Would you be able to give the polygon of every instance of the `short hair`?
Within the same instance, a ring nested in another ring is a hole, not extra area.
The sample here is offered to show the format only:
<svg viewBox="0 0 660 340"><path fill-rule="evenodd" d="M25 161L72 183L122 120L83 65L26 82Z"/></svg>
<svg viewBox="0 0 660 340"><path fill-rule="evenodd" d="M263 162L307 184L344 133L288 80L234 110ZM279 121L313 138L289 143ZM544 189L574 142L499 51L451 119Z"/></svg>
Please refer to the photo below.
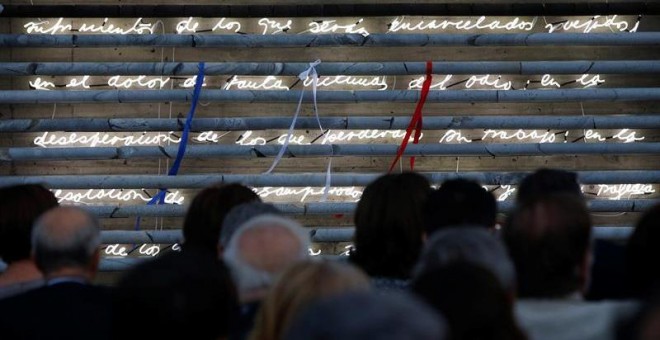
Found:
<svg viewBox="0 0 660 340"><path fill-rule="evenodd" d="M183 226L184 247L200 247L217 253L218 242L222 225L226 215L235 206L247 202L260 201L259 196L249 188L240 184L229 184L217 185L206 188L196 195L187 211Z"/></svg>
<svg viewBox="0 0 660 340"><path fill-rule="evenodd" d="M299 248L296 253L295 260L303 260L307 258L309 254L310 238L309 233L297 222L291 219L271 214L265 214L251 219L241 225L229 242L223 254L223 259L230 269L234 281L240 294L248 291L270 287L281 274L281 272L271 272L262 268L256 268L245 260L240 248L240 243L243 235L248 231L269 228L276 228L283 229L292 234L299 244Z"/></svg>
<svg viewBox="0 0 660 340"><path fill-rule="evenodd" d="M451 334L451 339L483 339L506 340L521 340L526 338L516 323L513 311L512 301L493 274L482 267L468 262L455 262L425 273L413 280L411 289L446 318Z"/></svg>
<svg viewBox="0 0 660 340"><path fill-rule="evenodd" d="M415 277L455 262L467 262L484 268L491 272L508 292L515 292L516 282L515 268L501 239L484 228L476 227L458 227L444 229L435 233L428 239L415 271Z"/></svg>
<svg viewBox="0 0 660 340"><path fill-rule="evenodd" d="M281 339L294 318L315 299L334 296L353 291L368 291L370 287L370 281L364 273L350 264L328 261L306 261L294 265L285 271L269 292L261 305L255 320L255 324L251 339L270 340Z"/></svg>
<svg viewBox="0 0 660 340"><path fill-rule="evenodd" d="M0 188L0 257L8 264L17 261L30 258L31 246L31 238L33 226L36 219L44 212L54 207L58 206L58 201L51 191L40 185L35 184L19 185Z"/></svg>
<svg viewBox="0 0 660 340"><path fill-rule="evenodd" d="M386 294L378 294L374 292L355 292L318 300L300 314L294 321L283 339L292 340L322 339L327 340L359 340L368 339L391 340L438 340L445 339L447 330L445 324L444 318L411 294L396 293Z"/></svg>
<svg viewBox="0 0 660 340"><path fill-rule="evenodd" d="M550 194L564 193L565 194L573 194L582 197L582 193L580 185L577 180L577 173L563 170L555 169L542 168L526 176L519 184L517 190L516 200L518 204L543 196Z"/></svg>
<svg viewBox="0 0 660 340"><path fill-rule="evenodd" d="M256 202L250 202L248 203L244 203L236 206L230 210L224 219L220 235L220 245L225 248L227 247L232 236L241 225L250 219L254 217L266 214L281 215L282 213L279 209L270 203Z"/></svg>
<svg viewBox="0 0 660 340"><path fill-rule="evenodd" d="M454 227L462 225L482 226L488 228L494 226L496 222L497 206L495 197L476 182L465 179L452 179L443 183L441 187L434 191L430 194L424 208L425 231L428 236L438 230L447 227Z"/></svg>
<svg viewBox="0 0 660 340"><path fill-rule="evenodd" d="M57 270L68 267L86 267L91 264L101 242L99 224L97 219L86 211L76 207L57 207L45 213L36 221L32 236L32 244L36 265L45 275Z"/></svg>
<svg viewBox="0 0 660 340"><path fill-rule="evenodd" d="M355 248L350 256L350 260L364 270L369 276L408 279L411 274L412 269L418 258L423 244L423 225L422 208L431 189L428 180L420 174L408 172L408 173L383 175L366 187L356 209L354 218L355 226Z"/></svg>
<svg viewBox="0 0 660 340"><path fill-rule="evenodd" d="M628 271L631 289L636 296L643 296L649 293L654 284L660 284L660 270L657 266L657 259L660 258L660 204L657 204L643 214L637 223L633 233L628 240L626 251L626 266Z"/></svg>
<svg viewBox="0 0 660 340"><path fill-rule="evenodd" d="M540 197L524 203L513 213L503 231L503 238L516 268L518 283L518 294L522 297L543 297L553 298L563 296L578 291L585 283L579 269L583 266L589 248L591 233L591 220L585 202L574 194L553 194L546 197Z"/></svg>
<svg viewBox="0 0 660 340"><path fill-rule="evenodd" d="M236 292L227 269L217 258L208 256L205 250L197 248L188 248L178 252L170 252L148 261L137 265L128 271L118 282L114 296L114 337L120 338L130 334L130 338L189 338L193 334L196 339L214 339L228 336L238 318L238 301Z"/></svg>

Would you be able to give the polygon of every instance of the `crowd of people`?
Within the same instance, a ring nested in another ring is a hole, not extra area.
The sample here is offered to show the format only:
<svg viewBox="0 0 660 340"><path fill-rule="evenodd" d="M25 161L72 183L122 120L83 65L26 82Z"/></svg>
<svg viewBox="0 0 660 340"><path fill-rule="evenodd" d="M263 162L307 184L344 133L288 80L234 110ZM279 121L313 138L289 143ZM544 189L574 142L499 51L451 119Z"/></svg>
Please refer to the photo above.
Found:
<svg viewBox="0 0 660 340"><path fill-rule="evenodd" d="M0 257L8 266L0 276L0 339L56 339L167 338L277 340L335 339L570 340L660 339L660 269L656 262L660 257L660 204L650 209L639 220L627 244L594 239L591 217L575 173L545 168L527 176L519 185L514 209L499 224L496 198L478 183L463 179L448 180L435 190L424 176L413 172L383 175L366 187L354 214L355 234L349 256L324 259L309 256L310 234L301 224L260 199L251 188L238 184L225 184L204 188L192 201L183 224L184 243L180 252L172 251L131 267L112 288L93 284L100 262L100 223L82 208L60 205L50 191L36 184L0 188Z"/></svg>

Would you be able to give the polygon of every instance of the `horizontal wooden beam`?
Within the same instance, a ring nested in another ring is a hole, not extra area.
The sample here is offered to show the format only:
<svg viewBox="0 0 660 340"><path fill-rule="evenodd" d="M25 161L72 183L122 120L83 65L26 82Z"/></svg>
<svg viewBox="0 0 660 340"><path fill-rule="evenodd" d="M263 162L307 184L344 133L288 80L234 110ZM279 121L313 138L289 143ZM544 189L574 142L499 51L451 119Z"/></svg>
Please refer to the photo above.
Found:
<svg viewBox="0 0 660 340"><path fill-rule="evenodd" d="M120 206L81 206L99 218L124 218L133 216L156 217L183 217L187 210L187 206L181 205L124 205ZM353 214L357 203L308 203L304 204L276 203L275 206L285 214L292 215L320 215ZM642 212L659 203L660 199L643 199L639 200L594 200L588 201L590 211L595 212ZM505 201L498 204L499 211L504 213L509 212L513 209L513 202Z"/></svg>
<svg viewBox="0 0 660 340"><path fill-rule="evenodd" d="M460 4L440 1L432 4L412 3L392 3L385 5L381 3L314 4L278 5L196 5L192 4L178 5L171 4L147 5L19 5L5 4L3 17L80 17L85 18L100 17L149 17L156 18L179 17L230 17L234 18L283 17L357 17L380 16L539 16L626 15L660 15L660 5L651 1L602 1L598 2L580 3L524 3L512 1L508 3L466 2Z"/></svg>
<svg viewBox="0 0 660 340"><path fill-rule="evenodd" d="M531 90L453 90L428 92L426 103L464 103L485 102L494 103L517 102L607 102L648 101L660 101L660 88L618 88ZM94 90L82 91L12 90L0 91L0 104L105 103L188 102L193 99L193 90ZM199 101L210 102L277 103L286 102L295 103L300 100L301 90L203 90L199 97ZM371 90L351 91L340 90L336 91L318 91L316 97L319 102L339 103L392 102L413 103L419 101L420 91L408 90L391 90L385 91ZM312 91L306 91L305 102L312 102Z"/></svg>
<svg viewBox="0 0 660 340"><path fill-rule="evenodd" d="M529 116L525 115L507 116L432 116L428 112L424 118L424 130L464 129L619 129L624 128L647 129L660 129L660 113L647 113L635 115L605 116ZM68 118L64 119L0 119L0 132L41 132L48 131L105 132L182 131L185 123L184 119L132 118ZM279 117L228 117L224 118L197 118L192 121L191 131L242 131L249 130L288 129L291 123L291 118ZM407 129L411 117L401 116L348 116L346 117L321 117L320 121L324 129L342 130L361 129L396 130ZM319 127L316 118L308 117L298 117L295 129L313 129Z"/></svg>
<svg viewBox="0 0 660 340"><path fill-rule="evenodd" d="M60 189L123 189L146 188L202 188L219 183L239 183L254 187L276 187L280 186L293 187L323 187L326 183L326 173L297 173L293 174L207 174L170 176L148 175L81 175L37 176L0 176L0 186L27 184L42 184L49 188ZM624 184L647 183L660 183L660 170L638 171L577 171L580 183L585 184ZM517 184L530 173L524 172L430 172L421 174L428 178L431 183L438 184L450 179L463 178L474 180L485 185L506 185ZM333 173L331 177L331 186L336 187L365 186L383 174L379 173Z"/></svg>
<svg viewBox="0 0 660 340"><path fill-rule="evenodd" d="M403 155L410 156L433 157L440 156L538 156L561 155L646 155L660 154L660 142L620 143L600 143L531 143L509 144L487 143L445 144L409 144ZM178 151L178 145L168 146L83 147L51 148L32 147L0 148L0 161L44 161L132 159L167 158L175 159ZM313 145L289 145L283 157L330 157L353 156L390 157L396 155L399 146L394 144L333 144ZM205 159L248 157L254 158L275 157L280 151L283 145L257 145L253 146L233 145L193 145L186 148L185 157Z"/></svg>
<svg viewBox="0 0 660 340"><path fill-rule="evenodd" d="M242 35L184 34L126 34L55 35L41 34L0 34L0 47L46 47L69 48L125 47L132 46L196 48L237 48L334 47L440 47L457 46L474 47L497 46L651 46L660 45L660 32L639 32L635 33L560 33L476 34L373 34L366 36L360 34L282 35L268 35L246 34Z"/></svg>
<svg viewBox="0 0 660 340"><path fill-rule="evenodd" d="M508 74L531 75L556 74L660 74L660 60L611 60L595 61L573 60L571 61L494 61L454 62L434 61L433 66L434 74ZM153 63L149 62L18 62L0 62L0 76L61 75L90 75L94 76L135 75L167 76L186 75L190 76L198 73L198 63L174 62ZM426 63L422 62L324 62L315 67L320 76L345 75L422 75L426 73ZM211 62L205 64L205 75L213 75L296 76L308 68L310 64L301 62L280 63L227 62L219 63Z"/></svg>

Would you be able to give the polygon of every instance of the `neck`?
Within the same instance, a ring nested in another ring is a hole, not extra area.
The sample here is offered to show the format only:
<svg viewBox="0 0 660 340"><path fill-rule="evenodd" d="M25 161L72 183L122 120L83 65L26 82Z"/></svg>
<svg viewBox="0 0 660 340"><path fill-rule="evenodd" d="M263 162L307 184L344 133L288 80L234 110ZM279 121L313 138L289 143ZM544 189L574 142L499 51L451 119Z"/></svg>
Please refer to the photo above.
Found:
<svg viewBox="0 0 660 340"><path fill-rule="evenodd" d="M0 286L4 286L12 284L36 280L42 279L43 277L42 273L38 269L33 261L29 259L25 259L23 260L15 261L8 265L4 273L0 274Z"/></svg>
<svg viewBox="0 0 660 340"><path fill-rule="evenodd" d="M66 277L70 277L81 278L88 282L92 281L94 275L88 270L84 268L76 267L64 267L66 268L61 268L54 271L50 272L46 275L46 279L49 280Z"/></svg>

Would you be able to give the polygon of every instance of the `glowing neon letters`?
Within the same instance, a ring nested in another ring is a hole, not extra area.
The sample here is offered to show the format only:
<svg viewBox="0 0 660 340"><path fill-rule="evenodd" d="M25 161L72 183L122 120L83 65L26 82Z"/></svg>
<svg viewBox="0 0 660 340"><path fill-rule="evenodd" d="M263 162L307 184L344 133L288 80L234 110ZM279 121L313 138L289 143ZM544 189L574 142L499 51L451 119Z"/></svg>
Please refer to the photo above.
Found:
<svg viewBox="0 0 660 340"><path fill-rule="evenodd" d="M127 201L140 200L146 202L151 201L151 196L147 195L144 191L116 189L89 189L83 192L64 191L60 189L58 189L53 192L59 202L71 202L85 204L91 204L95 201L105 201L109 200ZM183 204L185 199L178 190L166 193L164 202L168 204Z"/></svg>
<svg viewBox="0 0 660 340"><path fill-rule="evenodd" d="M452 29L459 30L482 30L486 29L493 30L504 30L509 31L513 30L522 31L531 31L539 18L535 17L529 21L517 17L511 20L505 22L493 19L487 19L484 15L475 20L468 19L452 21L453 20L441 20L437 19L427 20L406 20L405 17L396 17L388 26L388 32L409 31L428 31Z"/></svg>
<svg viewBox="0 0 660 340"><path fill-rule="evenodd" d="M558 21L550 22L544 21L538 26L539 17L471 17L451 18L437 17L433 18L423 17L393 17L386 25L381 18L354 18L355 22L346 24L338 23L339 19L328 18L323 20L286 18L235 19L226 17L209 19L189 17L177 22L167 22L167 28L163 21L146 22L143 18L127 19L132 21L110 18L105 18L101 21L84 21L76 28L72 19L62 18L48 20L28 21L23 26L27 34L69 34L73 32L99 34L154 34L159 25L164 33L169 32L184 34L207 32L247 33L258 34L304 33L309 32L315 34L340 33L370 35L369 30L380 33L439 32L450 30L460 31L533 32L544 31L549 33L568 32L590 33L595 32L636 32L639 27L641 16L596 16L590 17L578 17L551 19ZM253 29L247 32L240 31L244 27ZM204 20L204 28L199 20Z"/></svg>

